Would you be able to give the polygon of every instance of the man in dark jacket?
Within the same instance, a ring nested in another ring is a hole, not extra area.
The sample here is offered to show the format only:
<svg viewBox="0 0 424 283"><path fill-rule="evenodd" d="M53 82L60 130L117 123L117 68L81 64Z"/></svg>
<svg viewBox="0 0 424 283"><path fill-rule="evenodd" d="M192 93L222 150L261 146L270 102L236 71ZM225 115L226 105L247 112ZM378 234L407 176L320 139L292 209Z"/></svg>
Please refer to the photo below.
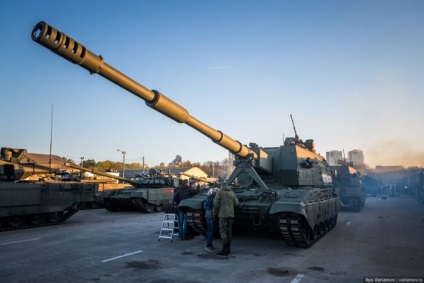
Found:
<svg viewBox="0 0 424 283"><path fill-rule="evenodd" d="M174 195L173 199L178 208L178 206L182 200L190 198L190 197L198 192L196 189L192 189L192 188L188 186L188 179L184 179L181 185ZM186 240L188 239L187 234L188 227L187 218L185 213L179 209L178 210L178 226L179 236L180 240Z"/></svg>
<svg viewBox="0 0 424 283"><path fill-rule="evenodd" d="M230 248L232 237L232 228L234 217L234 209L239 203L237 198L235 194L232 190L230 186L223 185L221 189L217 193L214 200L214 206L213 210L214 216L219 218L220 235L222 240L223 246L222 250L217 252L218 256L219 255L227 256L231 252Z"/></svg>

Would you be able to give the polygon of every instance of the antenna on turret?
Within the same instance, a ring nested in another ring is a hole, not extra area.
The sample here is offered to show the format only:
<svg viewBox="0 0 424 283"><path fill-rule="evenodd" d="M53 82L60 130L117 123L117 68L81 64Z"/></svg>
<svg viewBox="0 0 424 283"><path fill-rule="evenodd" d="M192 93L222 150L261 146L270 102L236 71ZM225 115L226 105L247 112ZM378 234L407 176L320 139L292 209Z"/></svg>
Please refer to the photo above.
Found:
<svg viewBox="0 0 424 283"><path fill-rule="evenodd" d="M297 142L299 141L299 137L296 130L294 122L292 116L292 114L290 114L290 116L292 123L295 134L295 141Z"/></svg>

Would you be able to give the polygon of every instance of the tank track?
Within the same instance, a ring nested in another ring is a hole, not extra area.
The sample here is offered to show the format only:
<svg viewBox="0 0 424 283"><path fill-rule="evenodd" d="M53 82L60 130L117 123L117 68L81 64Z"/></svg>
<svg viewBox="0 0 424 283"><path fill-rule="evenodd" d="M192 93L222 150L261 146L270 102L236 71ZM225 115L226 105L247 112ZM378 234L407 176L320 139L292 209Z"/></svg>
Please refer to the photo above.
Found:
<svg viewBox="0 0 424 283"><path fill-rule="evenodd" d="M312 230L309 226L306 221L301 215L293 213L280 213L279 218L278 229L282 238L286 241L288 245L296 247L307 248L311 247L315 243L323 237L336 226L337 218L331 220L324 224L318 229ZM207 233L207 229L202 210L189 209L186 213L189 227L196 233L205 236Z"/></svg>
<svg viewBox="0 0 424 283"><path fill-rule="evenodd" d="M73 205L61 212L62 213L61 217L58 221L54 222L48 222L44 221L43 223L35 224L28 224L28 220L24 225L17 227L0 227L0 232L7 231L22 229L30 228L47 226L56 225L63 223L77 212L78 212L78 204L73 204ZM46 216L49 213L45 213ZM27 217L31 215L26 215Z"/></svg>
<svg viewBox="0 0 424 283"><path fill-rule="evenodd" d="M293 213L281 213L279 216L279 229L281 235L288 245L297 247L308 248L310 247L329 232L333 228L336 226L337 216L335 218L328 221L319 228L314 229L314 230L310 228L306 221L301 215Z"/></svg>
<svg viewBox="0 0 424 283"><path fill-rule="evenodd" d="M103 199L103 204L104 208L111 212L128 211L138 211L144 213L160 212L163 211L164 207L162 204L158 205L150 203L148 203L146 199L140 198L134 198L128 201L124 201L120 202L112 199L106 198Z"/></svg>
<svg viewBox="0 0 424 283"><path fill-rule="evenodd" d="M204 236L207 235L207 228L204 216L204 214L203 210L198 210L190 209L186 211L188 226L191 228L194 233L199 234Z"/></svg>

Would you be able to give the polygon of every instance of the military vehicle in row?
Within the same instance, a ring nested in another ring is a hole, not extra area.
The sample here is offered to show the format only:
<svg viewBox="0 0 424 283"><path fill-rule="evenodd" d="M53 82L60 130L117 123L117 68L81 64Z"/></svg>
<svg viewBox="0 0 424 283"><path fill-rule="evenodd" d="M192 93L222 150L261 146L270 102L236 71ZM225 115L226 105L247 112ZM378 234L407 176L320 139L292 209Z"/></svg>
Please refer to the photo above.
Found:
<svg viewBox="0 0 424 283"><path fill-rule="evenodd" d="M290 245L301 247L309 247L322 237L336 225L340 205L340 201L337 191L333 186L331 170L323 157L316 153L313 140L301 141L297 135L293 138L287 138L282 146L266 147L261 147L254 143L247 146L231 138L220 131L216 130L191 116L186 109L156 90L149 90L107 64L101 56L97 56L78 42L44 22L39 22L34 27L31 34L33 40L69 61L83 67L92 74L98 74L127 90L145 101L147 105L175 121L179 123L184 123L198 131L235 155L235 169L227 181L233 188L240 202L239 206L236 211L236 224L253 228L262 228L278 231L284 240ZM205 221L203 215L202 203L205 198L205 194L200 194L181 202L179 208L185 211L192 227L205 232Z"/></svg>
<svg viewBox="0 0 424 283"><path fill-rule="evenodd" d="M340 192L340 198L342 202L344 207L354 212L358 212L362 210L365 206L366 194L364 187L362 185L362 178L360 173L349 163L345 161L341 161L339 165L330 166L333 171L334 181L335 187L339 188Z"/></svg>
<svg viewBox="0 0 424 283"><path fill-rule="evenodd" d="M407 171L404 177L400 180L398 182L396 186L399 194L400 193L408 194L417 199L420 203L424 204L424 168L411 168L407 170Z"/></svg>
<svg viewBox="0 0 424 283"><path fill-rule="evenodd" d="M112 212L134 210L146 213L150 213L156 211L162 211L166 205L172 203L174 188L174 184L172 178L153 169L150 169L148 175L141 176L135 181L121 177L116 176L100 171L79 166L67 162L67 167L93 173L93 174L117 180L132 185L126 188L98 191L96 197L103 207Z"/></svg>
<svg viewBox="0 0 424 283"><path fill-rule="evenodd" d="M62 223L78 211L78 203L87 201L93 198L94 192L96 188L94 184L83 184L79 182L67 182L44 179L26 180L30 177L36 175L45 175L50 176L61 168L53 164L41 164L28 162L26 149L18 149L3 147L1 148L0 169L0 230L4 230L16 228L29 227Z"/></svg>

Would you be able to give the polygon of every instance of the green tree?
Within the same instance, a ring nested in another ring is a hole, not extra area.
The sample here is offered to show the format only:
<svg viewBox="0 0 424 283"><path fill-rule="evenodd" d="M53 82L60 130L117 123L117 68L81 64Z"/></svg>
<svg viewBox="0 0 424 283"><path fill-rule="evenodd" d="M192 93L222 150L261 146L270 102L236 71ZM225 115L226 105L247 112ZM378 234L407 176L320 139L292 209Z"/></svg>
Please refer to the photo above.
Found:
<svg viewBox="0 0 424 283"><path fill-rule="evenodd" d="M94 168L96 164L95 160L93 159L87 159L89 160L84 160L83 162L83 166L87 168Z"/></svg>
<svg viewBox="0 0 424 283"><path fill-rule="evenodd" d="M112 162L108 160L104 161L98 162L96 164L96 169L100 170L101 171L111 170L112 168L111 169L111 164Z"/></svg>

